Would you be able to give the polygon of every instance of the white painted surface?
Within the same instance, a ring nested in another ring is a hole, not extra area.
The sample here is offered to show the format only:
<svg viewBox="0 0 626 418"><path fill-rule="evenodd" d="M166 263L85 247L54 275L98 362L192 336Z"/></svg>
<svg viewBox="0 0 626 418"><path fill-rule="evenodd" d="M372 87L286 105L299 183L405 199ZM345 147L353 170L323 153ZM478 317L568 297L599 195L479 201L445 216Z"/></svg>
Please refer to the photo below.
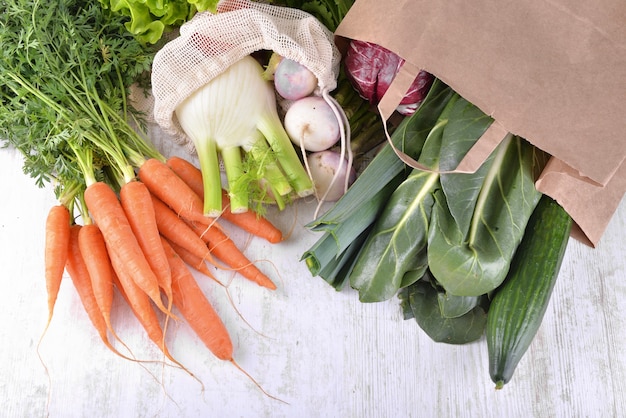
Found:
<svg viewBox="0 0 626 418"><path fill-rule="evenodd" d="M314 203L269 216L286 231L295 225L293 234L286 242L273 246L253 238L246 249L250 258L272 260L258 265L278 281L279 289L271 293L236 277L229 289L236 312L222 289L201 278L201 283L229 328L234 342L236 359L266 390L289 404L269 399L231 365L215 359L184 324L170 328L168 341L173 355L202 381L205 389L182 370L152 364L140 365L118 358L100 343L69 280L63 282L53 321L39 349L50 380L36 350L47 316L42 251L44 218L50 206L56 203L51 189L38 189L32 180L21 172L22 158L11 149L0 149L0 275L5 303L0 312L0 416L17 417L225 417L591 417L625 416L626 410L626 257L626 202L621 205L598 248L593 249L571 240L558 282L542 327L510 384L496 393L489 378L485 340L459 347L432 343L413 321L403 321L397 300L376 304L360 304L352 291L338 293L319 278L312 278L299 257L318 237L301 227L312 218ZM138 358L162 358L125 307L119 304L114 320L122 337ZM163 145L164 154L185 154L176 148ZM235 232L235 239L244 244L248 238Z"/></svg>

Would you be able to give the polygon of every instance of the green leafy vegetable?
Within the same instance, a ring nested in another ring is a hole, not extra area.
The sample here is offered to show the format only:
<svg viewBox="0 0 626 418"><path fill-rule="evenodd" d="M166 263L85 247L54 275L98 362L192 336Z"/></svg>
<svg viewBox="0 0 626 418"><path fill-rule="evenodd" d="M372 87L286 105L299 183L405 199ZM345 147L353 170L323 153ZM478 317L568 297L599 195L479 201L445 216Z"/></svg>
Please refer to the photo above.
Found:
<svg viewBox="0 0 626 418"><path fill-rule="evenodd" d="M145 44L157 44L165 32L179 26L193 17L198 12L207 11L216 12L218 0L99 0L103 6L124 17L124 27L141 42Z"/></svg>
<svg viewBox="0 0 626 418"><path fill-rule="evenodd" d="M444 291L437 292L439 308L442 317L447 318L456 318L465 315L477 306L481 299L481 297L473 296L460 296L452 295Z"/></svg>
<svg viewBox="0 0 626 418"><path fill-rule="evenodd" d="M438 174L416 171L395 190L367 238L350 275L351 286L359 291L359 299L363 302L376 302L389 299L396 294L402 283L403 277L408 270L419 269L425 270L426 264L417 256L426 249L427 237L427 226L433 201L431 192L438 184Z"/></svg>
<svg viewBox="0 0 626 418"><path fill-rule="evenodd" d="M418 281L409 287L403 289L400 293L401 306L406 320L414 318L420 327L433 341L451 344L463 344L475 341L481 338L484 332L487 319L486 310L482 303L477 304L460 316L445 316L441 309L440 302L442 292L436 284L427 279Z"/></svg>
<svg viewBox="0 0 626 418"><path fill-rule="evenodd" d="M434 191L441 188L439 170L450 170L456 168L460 160L477 141L492 122L490 118L460 96L456 95L449 100L437 123L430 132L418 160L423 166L430 167L429 172L417 169L395 190L375 224L372 232L369 236L351 274L351 285L359 291L360 300L364 302L374 302L388 299L394 295L402 285L404 273L415 268L425 272L428 263L423 261L427 248ZM462 199L469 192L464 188L455 189L451 187L454 191L458 191L460 195L454 195L454 199Z"/></svg>
<svg viewBox="0 0 626 418"><path fill-rule="evenodd" d="M440 177L441 187L451 203L449 207L452 216L461 230L466 231L469 227L476 200L484 180L484 174L488 164L484 163L475 173L459 173L447 172L455 169L467 153L492 123L493 119L465 99L461 98L450 112L446 129L446 135L442 138L441 151L438 159L440 167L443 172Z"/></svg>
<svg viewBox="0 0 626 418"><path fill-rule="evenodd" d="M426 250L428 230L431 208L433 204L432 193L439 185L439 175L436 171L430 172L414 169L408 177L394 190L374 224L356 260L350 276L351 286L359 291L359 299L363 302L376 302L389 299L396 294L401 285L406 272L410 270L426 271L427 265L418 255ZM418 161L437 170L443 135L448 121L448 115L460 96L455 95L448 101L437 122L427 136Z"/></svg>
<svg viewBox="0 0 626 418"><path fill-rule="evenodd" d="M0 137L25 155L24 171L36 180L38 185L54 182L57 199L69 206L75 201L80 203L87 178L105 181L116 187L134 176L133 166L146 156L158 156L157 151L132 128L142 126L141 115L127 103L128 89L149 70L153 54L125 31L121 18L102 8L99 3L87 3L76 0L60 0L44 3L22 0L2 1L0 20Z"/></svg>
<svg viewBox="0 0 626 418"><path fill-rule="evenodd" d="M334 32L343 18L344 18L350 8L354 4L354 0L275 0L271 3L299 9L307 12L314 16L330 30Z"/></svg>
<svg viewBox="0 0 626 418"><path fill-rule="evenodd" d="M325 233L313 246L304 253L302 258L313 275L321 275L330 270L327 266L347 266L340 272L347 275L350 271L357 251L346 251L353 241L371 227L380 212L384 207L389 197L408 174L406 166L397 156L389 144L383 147L341 199L328 211L308 225L311 230ZM404 119L391 136L394 145L416 159L429 133L454 93L447 85L437 80L433 85L427 97L413 116ZM343 285L346 277L336 277L331 281L339 286Z"/></svg>
<svg viewBox="0 0 626 418"><path fill-rule="evenodd" d="M455 174L456 190L470 190L471 192L461 192L462 199L445 188L436 192L431 221L433 227L429 233L428 252L428 263L434 277L451 294L463 296L478 296L489 292L494 289L504 280L514 253L520 242L529 218L541 195L534 186L534 182L547 161L546 155L521 138L511 136L502 142L477 173L466 175ZM471 213L471 217L461 214L463 210ZM453 211L458 214L457 219L452 215Z"/></svg>

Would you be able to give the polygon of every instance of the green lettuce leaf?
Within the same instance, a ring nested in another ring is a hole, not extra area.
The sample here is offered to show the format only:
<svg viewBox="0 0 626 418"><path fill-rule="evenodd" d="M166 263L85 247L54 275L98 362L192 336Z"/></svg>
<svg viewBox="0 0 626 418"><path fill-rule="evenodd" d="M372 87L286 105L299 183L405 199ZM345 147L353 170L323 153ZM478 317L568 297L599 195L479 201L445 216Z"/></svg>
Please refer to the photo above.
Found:
<svg viewBox="0 0 626 418"><path fill-rule="evenodd" d="M181 25L193 17L196 12L207 11L216 11L218 0L99 0L102 5L114 12L125 16L129 19L125 24L126 29L144 44L156 44L162 37L165 31Z"/></svg>

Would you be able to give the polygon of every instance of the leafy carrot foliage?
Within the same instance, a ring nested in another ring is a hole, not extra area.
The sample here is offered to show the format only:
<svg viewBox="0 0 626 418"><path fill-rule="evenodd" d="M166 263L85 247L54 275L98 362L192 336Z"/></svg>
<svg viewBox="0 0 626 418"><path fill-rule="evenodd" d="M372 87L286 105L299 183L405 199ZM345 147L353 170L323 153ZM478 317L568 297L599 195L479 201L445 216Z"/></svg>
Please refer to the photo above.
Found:
<svg viewBox="0 0 626 418"><path fill-rule="evenodd" d="M99 3L76 0L56 0L44 2L29 0L5 0L0 6L0 136L5 145L17 148L25 157L24 172L33 177L38 185L42 186L54 180L57 196L79 196L85 185L85 169L93 171L89 175L112 183L121 174L119 167L134 157L130 151L119 152L124 147L142 152L149 150L145 142L137 139L129 122L141 124L141 115L127 103L128 89L135 82L141 83L150 68L153 52L135 40L124 28L121 17L101 7ZM86 159L81 162L76 150ZM116 140L125 145L116 148Z"/></svg>

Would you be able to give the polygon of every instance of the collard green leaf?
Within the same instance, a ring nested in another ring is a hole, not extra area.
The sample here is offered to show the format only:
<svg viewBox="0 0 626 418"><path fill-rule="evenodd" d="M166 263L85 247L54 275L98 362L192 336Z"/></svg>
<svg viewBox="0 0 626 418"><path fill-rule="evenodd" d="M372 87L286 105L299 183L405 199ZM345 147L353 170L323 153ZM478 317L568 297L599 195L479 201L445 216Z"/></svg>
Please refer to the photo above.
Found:
<svg viewBox="0 0 626 418"><path fill-rule="evenodd" d="M363 302L377 302L390 299L400 289L405 273L417 267L418 255L426 248L430 211L433 204L432 193L439 185L439 173L414 169L408 177L393 192L367 238L350 275L350 285L359 292L359 300ZM418 161L427 166L437 168L441 144L449 114L460 96L456 95L448 102L439 119L427 137Z"/></svg>
<svg viewBox="0 0 626 418"><path fill-rule="evenodd" d="M423 250L418 253L414 261L413 269L409 270L403 275L402 280L400 286L401 289L409 286L419 280L424 276L428 269L428 265L427 252L425 247Z"/></svg>
<svg viewBox="0 0 626 418"><path fill-rule="evenodd" d="M446 132L442 139L442 145L440 155L440 166L441 170L451 170L457 167L466 154L474 145L492 123L493 119L487 115L474 105L463 98L459 97L454 106L450 110L446 127Z"/></svg>
<svg viewBox="0 0 626 418"><path fill-rule="evenodd" d="M427 245L428 223L433 202L432 191L438 184L438 174L415 170L394 192L367 239L350 276L351 286L359 291L359 299L363 302L375 302L389 299L396 294L401 285L404 274L409 270L414 269L419 254Z"/></svg>
<svg viewBox="0 0 626 418"><path fill-rule="evenodd" d="M409 298L409 293L412 286L408 286L400 289L398 293L398 298L400 302L400 306L403 316L404 320L414 319L414 317Z"/></svg>
<svg viewBox="0 0 626 418"><path fill-rule="evenodd" d="M440 162L440 170L447 171L455 169L467 153L492 123L493 119L488 116L475 106L464 99L460 99L450 115L448 124L446 128L446 134L442 139ZM440 178L441 186L446 196L454 196L447 201L450 212L462 232L466 232L469 227L476 202L484 177L484 173L488 164L483 164L477 172L469 174L461 173L442 173Z"/></svg>
<svg viewBox="0 0 626 418"><path fill-rule="evenodd" d="M498 146L483 173L483 181L475 203L469 227L466 231L461 229L449 210L455 203L455 195L447 195L440 189L435 194L435 204L432 211L428 247L429 268L436 279L450 294L462 296L478 296L489 292L497 287L504 279L509 267L510 261L523 235L527 222L541 195L535 188L534 183L538 174L543 168L547 159L546 155L521 138L510 136Z"/></svg>
<svg viewBox="0 0 626 418"><path fill-rule="evenodd" d="M402 306L405 318L410 317L406 310L408 305L411 310L413 317L421 328L433 341L451 344L463 344L478 340L483 334L485 328L487 315L480 303L463 315L455 317L444 317L441 313L439 302L439 292L435 286L427 280L420 280L406 289L403 298Z"/></svg>
<svg viewBox="0 0 626 418"><path fill-rule="evenodd" d="M477 296L458 296L450 294L444 291L440 291L437 293L440 312L442 317L447 318L456 318L466 314L479 304L481 298Z"/></svg>
<svg viewBox="0 0 626 418"><path fill-rule="evenodd" d="M455 169L460 160L482 135L492 120L474 106L456 94L447 104L428 136L418 160L422 165L430 167L433 171L424 171L417 169L401 184L391 196L368 238L350 277L351 286L359 291L360 300L371 302L385 300L392 296L402 287L404 274L410 269L418 254L423 253L427 245L430 216L433 200L432 194L439 186L441 162L445 158L446 169Z"/></svg>

